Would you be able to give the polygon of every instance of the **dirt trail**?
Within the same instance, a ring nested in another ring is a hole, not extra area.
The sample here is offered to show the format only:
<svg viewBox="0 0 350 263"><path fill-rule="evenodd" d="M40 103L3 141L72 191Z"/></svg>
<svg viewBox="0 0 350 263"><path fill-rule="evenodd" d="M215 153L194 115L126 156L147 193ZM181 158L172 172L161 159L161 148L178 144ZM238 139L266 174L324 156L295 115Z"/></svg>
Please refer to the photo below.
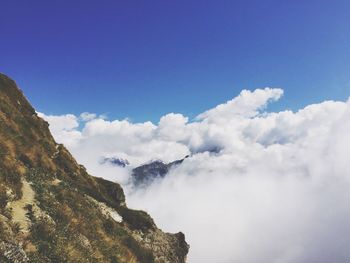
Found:
<svg viewBox="0 0 350 263"><path fill-rule="evenodd" d="M22 181L23 184L22 191L23 194L21 199L10 203L9 206L12 210L13 221L19 223L22 232L28 232L29 230L29 224L30 222L26 216L26 210L24 207L28 204L34 204L35 193L34 192L30 184L25 180Z"/></svg>

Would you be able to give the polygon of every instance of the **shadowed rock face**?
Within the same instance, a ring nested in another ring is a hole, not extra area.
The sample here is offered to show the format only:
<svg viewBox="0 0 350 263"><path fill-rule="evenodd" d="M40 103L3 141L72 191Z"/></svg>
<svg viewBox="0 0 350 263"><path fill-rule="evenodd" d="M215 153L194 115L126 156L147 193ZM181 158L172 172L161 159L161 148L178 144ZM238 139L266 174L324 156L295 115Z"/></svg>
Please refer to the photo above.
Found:
<svg viewBox="0 0 350 263"><path fill-rule="evenodd" d="M133 169L132 174L132 179L135 186L138 186L145 187L152 183L155 179L159 178L163 178L168 173L170 169L174 168L182 163L188 157L187 155L184 159L173 161L175 162L168 163L164 163L161 161L157 160L147 164L142 165Z"/></svg>
<svg viewBox="0 0 350 263"><path fill-rule="evenodd" d="M158 229L151 217L145 212L126 208L124 192L120 185L89 175L83 166L79 165L63 145L57 144L50 133L46 122L39 117L13 81L0 73L0 262L83 262L159 262L184 263L189 248L182 233L174 234L165 233Z"/></svg>

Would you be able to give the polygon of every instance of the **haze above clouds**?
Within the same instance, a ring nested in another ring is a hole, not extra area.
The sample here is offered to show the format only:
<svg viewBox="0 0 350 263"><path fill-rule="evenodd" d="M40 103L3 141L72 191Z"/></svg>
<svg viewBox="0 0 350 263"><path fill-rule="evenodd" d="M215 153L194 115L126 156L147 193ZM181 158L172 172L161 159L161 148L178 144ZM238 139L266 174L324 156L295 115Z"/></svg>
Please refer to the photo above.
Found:
<svg viewBox="0 0 350 263"><path fill-rule="evenodd" d="M348 246L350 239L350 167L349 163L350 149L350 101L326 101L308 106L296 112L289 111L273 112L266 111L268 103L278 100L283 94L283 90L267 88L253 91L243 90L238 96L227 102L198 115L194 121L180 114L171 113L162 117L158 123L133 123L127 120L108 120L104 116L88 113L77 116L70 114L59 116L40 115L50 123L50 128L56 140L65 144L79 162L86 166L91 174L119 182L124 186L129 206L148 211L163 230L170 232L183 231L190 246L189 262L250 262L254 263L269 262L350 262L350 252ZM171 171L165 178L156 181L147 189L134 189L129 183L131 168L154 159L160 159L167 163L181 158L190 155L181 165ZM132 164L127 169L101 164L101 157L111 156L126 159Z"/></svg>

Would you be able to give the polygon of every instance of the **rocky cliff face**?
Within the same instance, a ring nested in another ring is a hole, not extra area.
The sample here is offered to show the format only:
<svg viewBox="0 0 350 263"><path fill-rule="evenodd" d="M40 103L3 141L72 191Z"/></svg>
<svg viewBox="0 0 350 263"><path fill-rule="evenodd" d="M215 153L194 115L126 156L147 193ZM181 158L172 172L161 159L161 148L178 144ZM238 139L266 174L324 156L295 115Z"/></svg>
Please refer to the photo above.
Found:
<svg viewBox="0 0 350 263"><path fill-rule="evenodd" d="M48 129L48 124L39 117L13 81L0 73L0 262L156 262L185 262L188 246L182 233L174 234L165 233L158 229L152 219L147 213L126 208L124 194L120 185L89 175L83 166L79 165L63 145L56 144Z"/></svg>

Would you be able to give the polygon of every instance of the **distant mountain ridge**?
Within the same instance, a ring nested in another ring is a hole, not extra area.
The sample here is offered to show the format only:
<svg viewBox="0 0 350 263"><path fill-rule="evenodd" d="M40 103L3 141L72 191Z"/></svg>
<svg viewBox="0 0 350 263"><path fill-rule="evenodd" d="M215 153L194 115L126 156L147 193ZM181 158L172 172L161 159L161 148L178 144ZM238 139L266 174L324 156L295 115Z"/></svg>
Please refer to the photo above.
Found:
<svg viewBox="0 0 350 263"><path fill-rule="evenodd" d="M0 262L35 262L39 263L62 262L98 262L138 262L143 263L154 262L185 263L189 247L183 233L171 234L165 233L158 229L153 220L146 212L127 209L123 190L119 184L89 175L84 167L78 164L65 147L55 142L48 128L48 123L41 119L18 88L13 80L0 73ZM119 160L107 160L119 165Z"/></svg>
<svg viewBox="0 0 350 263"><path fill-rule="evenodd" d="M185 159L189 157L190 156L186 156L185 158L168 163L165 163L160 160L153 161L151 162L137 167L132 170L132 180L135 186L146 186L152 183L155 179L160 178L164 178L172 168L174 168L182 163Z"/></svg>

